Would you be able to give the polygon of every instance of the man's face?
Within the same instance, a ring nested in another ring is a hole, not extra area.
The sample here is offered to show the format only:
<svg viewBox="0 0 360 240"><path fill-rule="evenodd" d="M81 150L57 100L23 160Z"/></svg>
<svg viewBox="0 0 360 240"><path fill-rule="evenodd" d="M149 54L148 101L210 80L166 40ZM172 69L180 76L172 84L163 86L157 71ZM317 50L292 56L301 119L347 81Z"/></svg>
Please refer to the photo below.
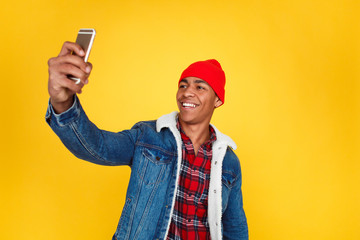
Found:
<svg viewBox="0 0 360 240"><path fill-rule="evenodd" d="M195 77L187 77L180 81L179 87L176 95L177 103L180 112L179 116L181 123L190 124L197 124L206 122L209 123L211 119L213 112L216 107L220 106L222 102L216 95L214 91L207 82L199 78Z"/></svg>

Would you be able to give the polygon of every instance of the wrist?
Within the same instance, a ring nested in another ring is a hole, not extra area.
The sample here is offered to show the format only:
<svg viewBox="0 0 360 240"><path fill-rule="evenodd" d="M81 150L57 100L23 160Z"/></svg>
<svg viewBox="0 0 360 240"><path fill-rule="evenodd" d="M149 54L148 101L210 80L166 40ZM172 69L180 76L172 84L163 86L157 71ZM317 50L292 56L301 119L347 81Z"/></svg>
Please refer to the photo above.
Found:
<svg viewBox="0 0 360 240"><path fill-rule="evenodd" d="M56 114L60 114L66 111L73 105L74 101L74 97L73 96L68 99L68 100L60 102L55 101L51 98L50 97L50 102Z"/></svg>

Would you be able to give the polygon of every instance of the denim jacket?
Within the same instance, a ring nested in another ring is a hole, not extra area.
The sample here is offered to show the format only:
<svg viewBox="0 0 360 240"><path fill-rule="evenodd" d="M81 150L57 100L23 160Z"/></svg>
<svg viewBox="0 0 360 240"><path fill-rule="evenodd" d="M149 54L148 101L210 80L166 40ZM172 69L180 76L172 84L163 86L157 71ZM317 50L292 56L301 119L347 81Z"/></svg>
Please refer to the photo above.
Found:
<svg viewBox="0 0 360 240"><path fill-rule="evenodd" d="M87 117L80 104L79 100L75 95L73 107L61 114L56 114L50 103L46 115L46 121L68 149L76 156L81 159L98 164L111 166L120 165L129 165L132 169L126 196L126 200L117 229L112 239L118 240L139 239L143 240L150 239L166 239L170 224L177 191L181 160L182 143L180 134L176 127L176 120L177 112L162 116L156 121L145 121L135 124L131 129L116 133L98 129ZM229 137L221 133L214 127L217 139L213 144L213 157L211 161L211 169L208 199L208 221L212 240L229 239L248 239L248 230L246 217L244 212L241 188L241 172L239 160L231 148L235 149L236 145Z"/></svg>

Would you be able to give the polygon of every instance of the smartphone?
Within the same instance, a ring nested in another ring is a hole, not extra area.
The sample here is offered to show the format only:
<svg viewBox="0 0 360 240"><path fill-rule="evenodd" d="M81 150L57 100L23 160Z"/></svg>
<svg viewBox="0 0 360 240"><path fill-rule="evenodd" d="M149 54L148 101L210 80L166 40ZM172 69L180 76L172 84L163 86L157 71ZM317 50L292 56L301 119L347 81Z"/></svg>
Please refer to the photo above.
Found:
<svg viewBox="0 0 360 240"><path fill-rule="evenodd" d="M83 58L85 62L87 62L93 43L96 33L95 29L89 28L83 28L79 30L76 40L76 43L80 45L84 51L85 52L85 56ZM72 76L67 76L71 79L77 82L75 83L78 84L80 83L80 79ZM72 54L75 55L77 55L73 52Z"/></svg>

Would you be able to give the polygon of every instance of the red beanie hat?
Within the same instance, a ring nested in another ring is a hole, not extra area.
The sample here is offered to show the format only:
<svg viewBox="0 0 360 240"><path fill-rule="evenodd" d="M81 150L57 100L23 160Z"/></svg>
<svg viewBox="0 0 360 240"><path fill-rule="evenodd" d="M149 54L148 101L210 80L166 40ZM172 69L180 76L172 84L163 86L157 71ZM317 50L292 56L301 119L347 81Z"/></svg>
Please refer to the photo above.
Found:
<svg viewBox="0 0 360 240"><path fill-rule="evenodd" d="M192 64L184 70L180 78L179 83L183 79L187 77L196 77L201 79L207 82L212 88L221 101L224 103L225 91L225 74L221 67L220 63L214 59L210 59L203 61L199 61Z"/></svg>

